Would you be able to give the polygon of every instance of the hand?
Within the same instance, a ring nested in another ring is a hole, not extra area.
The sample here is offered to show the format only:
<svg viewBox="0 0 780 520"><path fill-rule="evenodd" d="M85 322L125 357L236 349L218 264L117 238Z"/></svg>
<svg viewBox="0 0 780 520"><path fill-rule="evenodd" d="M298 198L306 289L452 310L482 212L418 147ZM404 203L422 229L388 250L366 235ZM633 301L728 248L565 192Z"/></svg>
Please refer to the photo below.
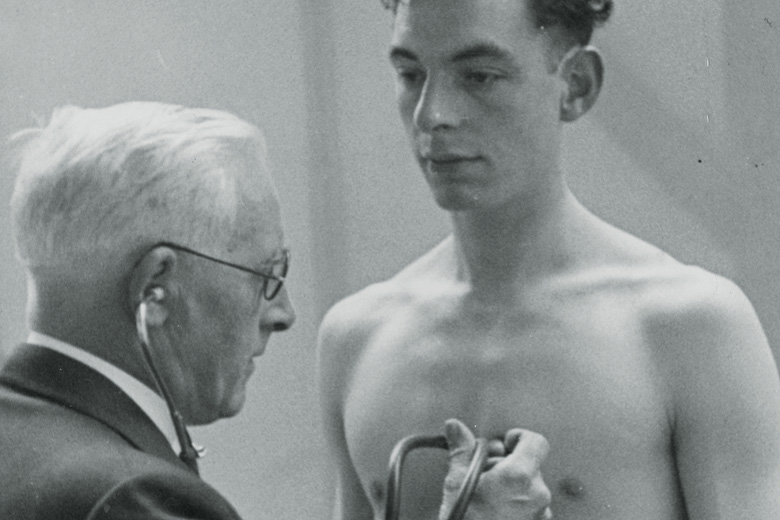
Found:
<svg viewBox="0 0 780 520"><path fill-rule="evenodd" d="M551 495L542 478L540 467L549 450L549 443L540 435L526 430L514 429L506 433L504 442L492 441L490 445L490 457L486 469L482 474L466 514L466 520L549 520L553 517L549 507ZM476 442L473 433L458 419L450 419L444 424L449 450L449 471L444 484L444 496L439 516L440 520L447 520L467 471Z"/></svg>

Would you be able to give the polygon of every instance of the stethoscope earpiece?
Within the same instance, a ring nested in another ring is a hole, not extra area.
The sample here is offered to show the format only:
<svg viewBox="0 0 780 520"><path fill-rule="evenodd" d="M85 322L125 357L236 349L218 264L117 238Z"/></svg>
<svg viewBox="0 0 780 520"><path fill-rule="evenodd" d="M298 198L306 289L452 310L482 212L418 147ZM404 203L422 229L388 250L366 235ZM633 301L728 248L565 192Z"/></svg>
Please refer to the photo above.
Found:
<svg viewBox="0 0 780 520"><path fill-rule="evenodd" d="M149 289L144 299L144 302L158 302L164 300L165 292L163 288L158 286L156 286Z"/></svg>

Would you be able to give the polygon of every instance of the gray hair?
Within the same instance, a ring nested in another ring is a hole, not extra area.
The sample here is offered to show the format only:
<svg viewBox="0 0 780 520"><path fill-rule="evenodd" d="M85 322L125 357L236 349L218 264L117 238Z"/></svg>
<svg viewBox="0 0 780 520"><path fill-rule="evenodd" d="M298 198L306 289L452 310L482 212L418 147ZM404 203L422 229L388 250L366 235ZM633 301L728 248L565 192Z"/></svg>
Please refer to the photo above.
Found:
<svg viewBox="0 0 780 520"><path fill-rule="evenodd" d="M172 240L195 248L229 242L235 232L241 189L239 176L266 169L264 140L258 128L227 112L148 102L130 102L99 109L85 109L69 106L55 110L47 127L23 130L11 137L11 142L18 150L18 174L11 202L13 230L18 258L29 272L39 268L68 267L76 271L87 265L112 265L143 247L160 240Z"/></svg>

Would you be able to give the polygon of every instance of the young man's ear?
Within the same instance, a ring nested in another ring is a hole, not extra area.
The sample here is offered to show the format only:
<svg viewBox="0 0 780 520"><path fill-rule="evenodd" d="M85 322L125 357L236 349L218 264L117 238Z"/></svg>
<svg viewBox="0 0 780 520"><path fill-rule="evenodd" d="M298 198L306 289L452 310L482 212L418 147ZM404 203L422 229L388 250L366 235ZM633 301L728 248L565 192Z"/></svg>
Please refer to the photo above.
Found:
<svg viewBox="0 0 780 520"><path fill-rule="evenodd" d="M602 59L600 53L594 46L574 47L564 56L559 65L559 75L567 84L561 98L560 115L561 122L573 122L590 110L595 103L602 87L604 71Z"/></svg>
<svg viewBox="0 0 780 520"><path fill-rule="evenodd" d="M128 300L133 316L143 302L146 306L146 324L151 327L160 326L164 324L169 314L169 298L172 288L172 283L177 267L177 258L175 252L165 247L158 247L146 253L142 259L134 266L130 276L128 295Z"/></svg>

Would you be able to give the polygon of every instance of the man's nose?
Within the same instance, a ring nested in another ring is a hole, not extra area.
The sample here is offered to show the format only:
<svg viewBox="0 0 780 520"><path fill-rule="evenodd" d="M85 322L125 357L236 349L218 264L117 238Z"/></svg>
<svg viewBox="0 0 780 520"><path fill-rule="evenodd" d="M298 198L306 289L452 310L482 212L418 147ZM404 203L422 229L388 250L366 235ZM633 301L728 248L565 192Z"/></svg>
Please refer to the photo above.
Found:
<svg viewBox="0 0 780 520"><path fill-rule="evenodd" d="M268 302L269 306L263 316L261 326L269 329L275 332L279 332L287 330L293 325L296 319L296 314L292 304L286 287L283 286L275 298Z"/></svg>
<svg viewBox="0 0 780 520"><path fill-rule="evenodd" d="M422 132L429 133L438 130L457 127L462 119L462 102L448 78L435 78L428 76L416 104L413 119L415 127Z"/></svg>

